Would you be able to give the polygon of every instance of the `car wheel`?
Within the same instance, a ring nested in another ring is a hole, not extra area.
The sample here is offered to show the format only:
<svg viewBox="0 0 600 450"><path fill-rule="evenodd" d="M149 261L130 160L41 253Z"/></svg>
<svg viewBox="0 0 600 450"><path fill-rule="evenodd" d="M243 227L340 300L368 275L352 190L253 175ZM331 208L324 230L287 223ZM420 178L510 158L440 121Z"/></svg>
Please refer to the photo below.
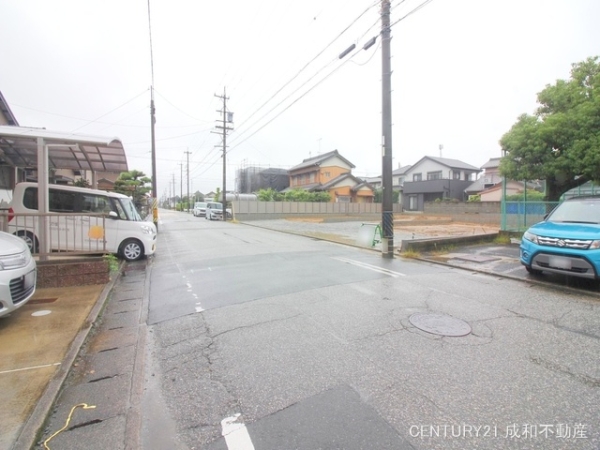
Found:
<svg viewBox="0 0 600 450"><path fill-rule="evenodd" d="M119 255L125 260L129 262L138 260L142 258L144 254L143 246L139 240L135 239L128 239L122 243L119 251Z"/></svg>
<svg viewBox="0 0 600 450"><path fill-rule="evenodd" d="M542 273L542 271L540 270L534 269L529 266L525 266L526 271L531 274L534 275L541 275Z"/></svg>
<svg viewBox="0 0 600 450"><path fill-rule="evenodd" d="M16 232L15 235L19 237L25 241L30 250L32 254L34 253L38 253L39 249L39 244L37 239L35 235L29 231L25 231L21 230Z"/></svg>

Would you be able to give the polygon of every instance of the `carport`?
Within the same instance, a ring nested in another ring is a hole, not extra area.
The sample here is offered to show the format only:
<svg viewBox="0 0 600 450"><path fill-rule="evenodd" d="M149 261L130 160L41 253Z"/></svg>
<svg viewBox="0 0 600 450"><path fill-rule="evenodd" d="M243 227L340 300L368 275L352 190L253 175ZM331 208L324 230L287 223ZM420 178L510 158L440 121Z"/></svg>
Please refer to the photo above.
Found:
<svg viewBox="0 0 600 450"><path fill-rule="evenodd" d="M88 170L92 172L91 186L97 188L96 172L123 172L128 171L127 161L123 146L120 139L49 131L45 129L13 126L0 126L0 158L4 159L11 166L19 168L36 168L38 175L38 198L39 212L43 214L48 213L49 206L48 199L48 179L50 169ZM39 238L40 247L47 250L47 225L46 216L42 215L43 220Z"/></svg>

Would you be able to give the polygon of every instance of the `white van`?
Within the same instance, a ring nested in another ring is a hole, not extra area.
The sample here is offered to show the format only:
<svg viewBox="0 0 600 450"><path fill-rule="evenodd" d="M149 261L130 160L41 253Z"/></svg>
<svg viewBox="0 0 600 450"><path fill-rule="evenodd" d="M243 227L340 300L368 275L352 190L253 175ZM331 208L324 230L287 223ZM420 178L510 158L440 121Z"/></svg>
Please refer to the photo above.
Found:
<svg viewBox="0 0 600 450"><path fill-rule="evenodd" d="M50 251L74 251L115 253L127 261L133 261L154 254L156 250L157 231L154 223L143 221L135 207L131 198L118 193L64 185L49 185L49 233ZM8 218L8 231L24 239L33 253L38 253L39 218L29 214L38 212L38 183L25 182L16 185L10 206Z"/></svg>

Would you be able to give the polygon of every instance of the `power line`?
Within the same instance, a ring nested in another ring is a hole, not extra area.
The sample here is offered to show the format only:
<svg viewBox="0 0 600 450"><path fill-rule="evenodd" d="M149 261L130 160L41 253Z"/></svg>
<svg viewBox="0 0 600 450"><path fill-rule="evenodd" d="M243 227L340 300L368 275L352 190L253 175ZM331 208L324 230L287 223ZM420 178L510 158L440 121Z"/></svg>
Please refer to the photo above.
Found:
<svg viewBox="0 0 600 450"><path fill-rule="evenodd" d="M276 115L255 131L249 136L244 139L231 148L231 151L253 136L269 124L311 91L344 65L354 57L360 50L358 50L348 59L341 64L307 91L282 110ZM425 1L405 15L390 25L390 29L394 25L405 19L433 1L434 0L425 0ZM286 98L276 105L251 126L250 128L255 125L267 115L280 105L292 95L314 78L314 74L310 79L289 95ZM359 16L353 23L355 22L374 5L372 5ZM316 73L318 73L332 63L330 62ZM243 133L233 138L232 141L244 134ZM401 5L406 0L402 0L397 6ZM362 36L366 35L367 31Z"/></svg>
<svg viewBox="0 0 600 450"><path fill-rule="evenodd" d="M433 1L434 0L425 0L425 1L402 17L394 22L390 24L390 28L392 27L401 21L405 19L416 12L424 7Z"/></svg>
<svg viewBox="0 0 600 450"><path fill-rule="evenodd" d="M291 107L324 81L330 77L334 73L346 64L352 58L363 49L358 49L353 55L338 66L304 93L281 111L274 117L268 121L249 136L243 140L232 147L231 151L253 136L265 127Z"/></svg>
<svg viewBox="0 0 600 450"><path fill-rule="evenodd" d="M299 76L303 71L319 57L330 47L353 25L363 16L371 9L379 3L379 1L376 1L367 8L357 17L316 55L309 61L290 79L273 94L254 112L244 121L237 126L240 128L246 123L277 95Z"/></svg>

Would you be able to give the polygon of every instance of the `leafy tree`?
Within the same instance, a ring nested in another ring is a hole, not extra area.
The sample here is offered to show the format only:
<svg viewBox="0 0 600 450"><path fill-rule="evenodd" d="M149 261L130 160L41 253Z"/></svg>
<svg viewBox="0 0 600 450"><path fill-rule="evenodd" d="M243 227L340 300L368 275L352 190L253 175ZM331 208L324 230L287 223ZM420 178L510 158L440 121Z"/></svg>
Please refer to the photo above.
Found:
<svg viewBox="0 0 600 450"><path fill-rule="evenodd" d="M126 172L122 172L119 176L114 185L114 191L124 194L133 198L133 201L137 208L141 208L146 202L146 194L151 191L151 179L146 176L143 172L135 170Z"/></svg>
<svg viewBox="0 0 600 450"><path fill-rule="evenodd" d="M275 190L271 188L267 188L269 189L261 189L257 192L257 196L258 200L263 201L279 201L275 199L277 198L279 193Z"/></svg>
<svg viewBox="0 0 600 450"><path fill-rule="evenodd" d="M91 186L90 182L87 179L81 178L75 181L74 181L73 185L79 187L89 188Z"/></svg>
<svg viewBox="0 0 600 450"><path fill-rule="evenodd" d="M374 202L377 203L382 203L383 201L383 192L382 188L379 188L374 190ZM399 201L400 191L393 190L392 195L392 202L395 203L399 203Z"/></svg>
<svg viewBox="0 0 600 450"><path fill-rule="evenodd" d="M553 85L548 85L538 95L539 106L534 115L523 114L507 133L502 136L500 143L505 155L500 162L500 172L508 178L516 180L527 180L546 179L546 200L551 201L558 201L561 194L588 181L600 182L600 65L597 57L592 57L582 62L573 64L569 80L559 80Z"/></svg>

